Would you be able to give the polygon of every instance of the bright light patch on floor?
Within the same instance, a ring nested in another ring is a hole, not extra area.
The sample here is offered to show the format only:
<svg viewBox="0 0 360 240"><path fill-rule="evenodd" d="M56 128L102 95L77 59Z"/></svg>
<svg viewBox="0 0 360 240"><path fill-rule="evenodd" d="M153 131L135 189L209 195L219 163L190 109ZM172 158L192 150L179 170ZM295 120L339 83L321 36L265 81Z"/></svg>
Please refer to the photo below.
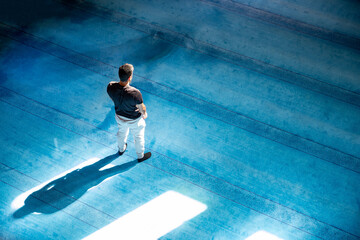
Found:
<svg viewBox="0 0 360 240"><path fill-rule="evenodd" d="M249 237L244 240L284 240L276 236L265 231L259 231Z"/></svg>
<svg viewBox="0 0 360 240"><path fill-rule="evenodd" d="M71 172L72 172L77 169L80 169L86 166L91 165L101 159L98 158L92 158L66 171L39 185L27 191L15 198L11 204L11 207L14 209L18 209L24 206L24 202L29 195L45 186L49 183L57 179L62 177ZM54 186L50 186L48 190L49 190Z"/></svg>
<svg viewBox="0 0 360 240"><path fill-rule="evenodd" d="M184 223L198 215L207 209L206 205L202 203L176 192L172 191L169 191L134 210L82 240L124 239L128 240L133 239L140 239L144 240L153 239L157 239L170 232Z"/></svg>

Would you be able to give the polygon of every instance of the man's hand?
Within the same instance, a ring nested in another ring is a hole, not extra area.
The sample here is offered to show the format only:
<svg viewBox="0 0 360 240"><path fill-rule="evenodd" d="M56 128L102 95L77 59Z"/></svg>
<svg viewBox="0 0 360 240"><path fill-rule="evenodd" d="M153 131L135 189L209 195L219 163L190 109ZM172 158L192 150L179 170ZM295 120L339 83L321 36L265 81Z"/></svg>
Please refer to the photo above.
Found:
<svg viewBox="0 0 360 240"><path fill-rule="evenodd" d="M145 119L149 116L147 116L147 112L144 112L146 113L142 115L143 117L143 119Z"/></svg>

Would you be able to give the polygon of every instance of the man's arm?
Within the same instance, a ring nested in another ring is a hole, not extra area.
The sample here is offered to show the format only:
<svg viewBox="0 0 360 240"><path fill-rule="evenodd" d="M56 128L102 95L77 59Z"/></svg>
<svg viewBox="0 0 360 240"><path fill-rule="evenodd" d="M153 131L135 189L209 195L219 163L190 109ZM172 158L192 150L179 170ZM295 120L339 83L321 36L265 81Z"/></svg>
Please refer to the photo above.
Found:
<svg viewBox="0 0 360 240"><path fill-rule="evenodd" d="M111 92L113 92L111 88L114 88L112 87L114 83L115 83L117 82L113 81L109 83L107 87L107 91L108 95L112 98L111 96L114 94Z"/></svg>
<svg viewBox="0 0 360 240"><path fill-rule="evenodd" d="M147 117L146 107L144 103L140 103L142 104L138 104L136 105L142 115L145 120Z"/></svg>

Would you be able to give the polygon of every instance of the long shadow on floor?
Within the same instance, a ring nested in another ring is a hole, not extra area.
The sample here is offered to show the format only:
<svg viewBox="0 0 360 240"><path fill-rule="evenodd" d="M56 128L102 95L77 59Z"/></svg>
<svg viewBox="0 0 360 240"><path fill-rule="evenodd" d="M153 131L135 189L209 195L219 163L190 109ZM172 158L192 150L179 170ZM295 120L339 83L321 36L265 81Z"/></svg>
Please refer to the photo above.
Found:
<svg viewBox="0 0 360 240"><path fill-rule="evenodd" d="M14 212L13 217L16 218L21 218L27 215L35 212L38 213L50 214L58 211L66 207L77 200L91 188L99 184L106 179L115 175L126 171L135 166L138 162L136 160L102 170L99 170L120 156L116 153L100 160L91 165L73 171L49 183L42 188L30 194L24 202L24 206Z"/></svg>

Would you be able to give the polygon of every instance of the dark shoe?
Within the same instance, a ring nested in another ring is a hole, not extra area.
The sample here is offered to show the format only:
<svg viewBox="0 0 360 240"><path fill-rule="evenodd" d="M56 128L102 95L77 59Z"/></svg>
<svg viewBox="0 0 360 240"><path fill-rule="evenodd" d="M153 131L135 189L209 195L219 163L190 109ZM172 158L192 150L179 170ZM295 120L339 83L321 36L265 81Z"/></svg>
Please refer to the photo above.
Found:
<svg viewBox="0 0 360 240"><path fill-rule="evenodd" d="M144 161L150 158L151 156L151 152L148 152L144 154L143 158L139 159L138 160L139 163Z"/></svg>
<svg viewBox="0 0 360 240"><path fill-rule="evenodd" d="M122 152L118 151L118 153L120 156L123 155L124 151L125 152L127 148L127 142L125 145L125 150Z"/></svg>

